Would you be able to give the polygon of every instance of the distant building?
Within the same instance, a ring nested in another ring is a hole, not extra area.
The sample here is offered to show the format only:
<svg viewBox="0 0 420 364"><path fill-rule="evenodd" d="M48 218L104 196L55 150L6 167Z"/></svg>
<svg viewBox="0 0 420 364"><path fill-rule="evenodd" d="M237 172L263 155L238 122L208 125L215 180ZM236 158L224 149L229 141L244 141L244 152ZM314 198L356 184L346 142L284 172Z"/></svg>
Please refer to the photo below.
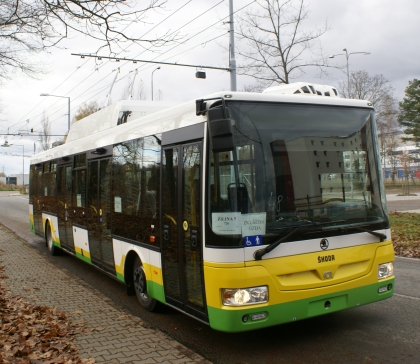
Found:
<svg viewBox="0 0 420 364"><path fill-rule="evenodd" d="M405 142L401 139L407 135L402 134L397 137L397 146L393 151L388 151L382 155L382 167L385 179L401 179L407 177L420 179L420 148L409 142Z"/></svg>
<svg viewBox="0 0 420 364"><path fill-rule="evenodd" d="M23 182L23 175L21 174L11 174L11 175L3 177L0 177L0 183L2 184L18 186L21 186ZM24 181L25 185L29 185L29 174L25 174L24 177Z"/></svg>

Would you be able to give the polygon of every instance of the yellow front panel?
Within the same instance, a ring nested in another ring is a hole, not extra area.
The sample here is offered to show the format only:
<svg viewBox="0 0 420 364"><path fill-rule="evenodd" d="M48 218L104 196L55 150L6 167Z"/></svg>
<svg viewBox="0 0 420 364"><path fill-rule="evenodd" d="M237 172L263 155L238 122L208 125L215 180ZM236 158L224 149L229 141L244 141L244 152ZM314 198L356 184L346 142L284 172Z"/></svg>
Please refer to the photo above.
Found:
<svg viewBox="0 0 420 364"><path fill-rule="evenodd" d="M246 267L263 266L274 278L277 288L281 290L292 290L317 288L341 283L345 282L368 275L372 268L373 259L379 244L364 245L327 251L323 251L280 258L266 259L259 261L250 261L246 262Z"/></svg>
<svg viewBox="0 0 420 364"><path fill-rule="evenodd" d="M274 304L294 301L320 295L330 294L379 282L377 276L377 264L394 261L394 254L391 242L386 242L333 250L326 253L312 253L250 262L246 262L246 267L239 268L226 264L224 268L219 263L214 265L209 262L205 262L204 269L207 300L208 305L216 308L229 309L238 309L233 307L221 306L221 288L243 288L267 285L269 289L269 305ZM322 255L334 255L334 260L318 263L318 258ZM325 276L324 272L331 272L331 277L329 274Z"/></svg>

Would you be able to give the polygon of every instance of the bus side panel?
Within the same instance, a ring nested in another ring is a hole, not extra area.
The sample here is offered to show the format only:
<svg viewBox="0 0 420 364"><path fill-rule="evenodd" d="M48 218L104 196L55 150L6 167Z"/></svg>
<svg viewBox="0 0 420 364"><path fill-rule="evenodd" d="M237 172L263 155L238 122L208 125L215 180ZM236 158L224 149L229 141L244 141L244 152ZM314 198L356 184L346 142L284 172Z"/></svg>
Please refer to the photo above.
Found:
<svg viewBox="0 0 420 364"><path fill-rule="evenodd" d="M161 253L154 251L150 251L150 268L151 278L150 283L148 282L148 293L150 288L153 293L152 297L161 302L166 304L164 289L162 271L161 257Z"/></svg>
<svg viewBox="0 0 420 364"><path fill-rule="evenodd" d="M74 245L76 256L82 260L90 264L92 263L91 260L89 245L88 238L88 232L86 229L74 226L72 226L73 238Z"/></svg>
<svg viewBox="0 0 420 364"><path fill-rule="evenodd" d="M55 247L61 248L60 240L59 237L58 224L58 220L56 216L45 213L42 213L42 220L44 232L44 237L46 233L45 228L45 226L47 219L50 223L51 232L52 236L52 240Z"/></svg>
<svg viewBox="0 0 420 364"><path fill-rule="evenodd" d="M147 291L149 296L161 302L165 303L165 300L163 284L161 258L161 253L142 247L115 239L113 239L113 247L115 263L116 273L118 279L123 282L126 282L125 272L126 266L126 258L131 251L138 255L144 267L147 281Z"/></svg>
<svg viewBox="0 0 420 364"><path fill-rule="evenodd" d="M125 283L124 274L124 270L125 260L128 249L129 244L127 244L123 242L116 239L112 239L113 246L113 250L114 260L116 275L117 279ZM123 248L125 253L123 255Z"/></svg>
<svg viewBox="0 0 420 364"><path fill-rule="evenodd" d="M34 216L33 209L33 204L29 204L29 218L30 228L31 232L35 234L36 233L35 230Z"/></svg>

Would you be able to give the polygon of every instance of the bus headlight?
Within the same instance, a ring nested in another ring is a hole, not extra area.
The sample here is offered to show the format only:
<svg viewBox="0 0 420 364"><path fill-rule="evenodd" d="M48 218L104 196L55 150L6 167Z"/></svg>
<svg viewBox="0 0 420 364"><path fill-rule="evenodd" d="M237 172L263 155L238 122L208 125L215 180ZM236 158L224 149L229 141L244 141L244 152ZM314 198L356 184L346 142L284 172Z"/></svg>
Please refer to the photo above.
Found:
<svg viewBox="0 0 420 364"><path fill-rule="evenodd" d="M222 289L222 301L223 305L230 306L237 306L250 305L255 304L264 303L268 301L268 286L261 286L259 287L246 288L236 289Z"/></svg>
<svg viewBox="0 0 420 364"><path fill-rule="evenodd" d="M393 275L393 269L394 271L393 262L389 262L389 263L380 264L378 267L378 279L381 279L386 278Z"/></svg>

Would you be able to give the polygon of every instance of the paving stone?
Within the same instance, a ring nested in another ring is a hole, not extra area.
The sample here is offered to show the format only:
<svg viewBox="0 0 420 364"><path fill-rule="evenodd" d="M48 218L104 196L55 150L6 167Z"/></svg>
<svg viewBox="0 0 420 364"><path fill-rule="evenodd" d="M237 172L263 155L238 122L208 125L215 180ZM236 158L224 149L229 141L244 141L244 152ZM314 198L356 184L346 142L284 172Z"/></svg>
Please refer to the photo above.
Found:
<svg viewBox="0 0 420 364"><path fill-rule="evenodd" d="M4 266L4 272L7 277L3 280L5 287L15 294L22 296L26 300L32 303L53 307L57 307L65 312L73 322L84 322L87 328L93 331L76 335L76 345L80 348L79 355L84 358L94 358L96 363L156 364L210 363L197 354L192 352L174 340L154 328L145 328L140 319L115 308L113 303L106 297L64 269L53 264L47 260L45 256L0 224L0 265Z"/></svg>

